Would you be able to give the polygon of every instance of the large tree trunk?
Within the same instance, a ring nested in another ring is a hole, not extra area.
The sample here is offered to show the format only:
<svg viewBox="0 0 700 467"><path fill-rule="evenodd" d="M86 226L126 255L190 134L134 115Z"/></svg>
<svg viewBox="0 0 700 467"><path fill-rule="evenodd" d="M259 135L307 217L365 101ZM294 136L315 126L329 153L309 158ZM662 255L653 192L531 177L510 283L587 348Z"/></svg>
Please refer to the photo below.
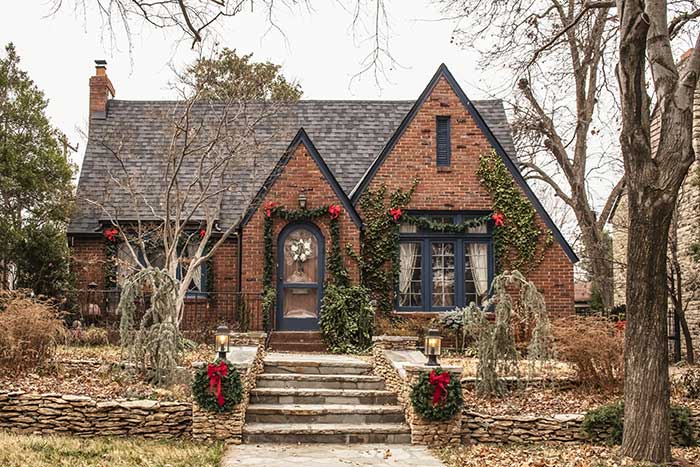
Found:
<svg viewBox="0 0 700 467"><path fill-rule="evenodd" d="M625 418L622 450L625 454L638 460L643 459L658 463L667 462L671 459L670 441L668 360L666 262L666 249L660 245L666 245L673 204L669 206L654 203L649 199L630 202L630 222L628 240L627 293L627 319L625 351Z"/></svg>

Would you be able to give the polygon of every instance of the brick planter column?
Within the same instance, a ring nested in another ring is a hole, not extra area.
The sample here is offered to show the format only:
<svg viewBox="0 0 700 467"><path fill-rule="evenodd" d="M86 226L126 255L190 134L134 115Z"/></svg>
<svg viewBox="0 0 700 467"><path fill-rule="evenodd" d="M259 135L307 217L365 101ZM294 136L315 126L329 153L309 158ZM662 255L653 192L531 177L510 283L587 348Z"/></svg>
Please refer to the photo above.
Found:
<svg viewBox="0 0 700 467"><path fill-rule="evenodd" d="M407 420L411 429L411 436L412 444L420 444L434 446L444 446L450 444L457 444L461 443L462 426L462 416L461 411L455 415L452 420L436 422L423 420L419 415L415 413L409 399L407 414ZM410 395L410 389L417 380L419 376L422 372L429 372L435 368L422 365L404 366L406 373L406 381ZM461 381L462 373L462 368L454 366L441 366L442 370L450 373L452 378L456 378Z"/></svg>

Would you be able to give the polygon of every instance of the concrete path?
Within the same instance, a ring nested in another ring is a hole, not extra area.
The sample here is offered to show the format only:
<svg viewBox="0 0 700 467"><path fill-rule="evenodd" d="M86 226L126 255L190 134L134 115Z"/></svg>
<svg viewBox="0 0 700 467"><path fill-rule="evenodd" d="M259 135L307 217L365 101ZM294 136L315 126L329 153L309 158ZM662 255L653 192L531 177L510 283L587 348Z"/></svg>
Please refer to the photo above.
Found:
<svg viewBox="0 0 700 467"><path fill-rule="evenodd" d="M220 467L256 466L254 467L286 467L293 466L316 467L350 467L354 466L369 467L402 466L411 467L445 467L425 446L368 444L346 445L319 444L283 445L272 444L248 445L229 446Z"/></svg>

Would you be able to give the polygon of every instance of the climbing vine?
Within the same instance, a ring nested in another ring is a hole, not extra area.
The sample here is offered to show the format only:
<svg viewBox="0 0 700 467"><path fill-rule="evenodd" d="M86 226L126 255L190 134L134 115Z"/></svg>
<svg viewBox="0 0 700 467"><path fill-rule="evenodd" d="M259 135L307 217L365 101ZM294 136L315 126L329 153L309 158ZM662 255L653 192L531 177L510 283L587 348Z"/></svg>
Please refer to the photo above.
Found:
<svg viewBox="0 0 700 467"><path fill-rule="evenodd" d="M481 182L493 197L493 211L502 213L504 220L504 225L495 231L494 237L496 249L498 269L517 269L526 272L536 268L541 262L547 249L552 243L552 236L550 231L541 229L538 225L535 210L529 201L522 194L514 182L512 176L499 156L494 151L481 157L479 168L477 172Z"/></svg>
<svg viewBox="0 0 700 467"><path fill-rule="evenodd" d="M407 206L419 182L415 179L412 185L406 192L399 188L387 197L387 187L383 185L375 191L368 190L361 198L360 203L365 225L359 254L348 245L347 253L359 263L361 275L361 283L368 292L371 298L376 304L376 309L384 314L393 310L393 295L398 281L400 266L399 233L399 225L398 221L401 216L400 212ZM392 210L398 217L391 214Z"/></svg>
<svg viewBox="0 0 700 467"><path fill-rule="evenodd" d="M273 227L275 218L281 219L288 222L295 222L307 220L314 220L328 215L331 237L331 245L328 258L328 269L331 273L335 284L341 286L349 286L349 274L344 264L341 252L339 219L342 209L339 205L327 205L312 209L305 208L294 210L288 210L274 203L267 203L264 207L263 246L264 250L263 279L263 297L262 301L263 327L268 332L271 328L271 318L274 311L276 299L276 290L273 284L274 259L273 248Z"/></svg>

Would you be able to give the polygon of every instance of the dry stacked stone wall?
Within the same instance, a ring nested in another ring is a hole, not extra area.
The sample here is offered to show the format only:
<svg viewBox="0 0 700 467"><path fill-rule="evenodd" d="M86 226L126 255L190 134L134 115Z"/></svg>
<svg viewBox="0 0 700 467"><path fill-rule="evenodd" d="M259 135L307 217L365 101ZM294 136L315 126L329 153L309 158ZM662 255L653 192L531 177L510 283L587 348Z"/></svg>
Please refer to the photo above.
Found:
<svg viewBox="0 0 700 467"><path fill-rule="evenodd" d="M142 436L148 438L173 438L190 436L192 423L192 404L188 402L165 402L150 400L112 401L97 402L88 396L52 394L32 394L17 391L13 392L0 392L0 429L23 434L70 434L88 437L97 436Z"/></svg>
<svg viewBox="0 0 700 467"><path fill-rule="evenodd" d="M397 394L397 398L404 408L406 420L410 427L412 444L419 444L435 446L440 446L450 444L460 444L462 436L461 417L457 416L450 421L434 422L425 420L415 413L410 400L411 387L418 377L421 371L425 371L424 367L407 367L405 376L400 375L385 354L385 350L416 350L417 338L413 337L378 336L373 339L373 364L375 373L384 378L387 389ZM452 376L461 378L461 370Z"/></svg>
<svg viewBox="0 0 700 467"><path fill-rule="evenodd" d="M263 371L264 363L266 333L255 333L252 341L250 334L233 335L232 345L249 345L253 343L257 343L257 351L253 361L241 377L241 381L243 385L243 397L241 402L233 408L232 412L222 413L215 413L201 409L196 403L192 403L192 438L199 440L224 440L232 444L240 444L242 440L242 434L246 411L249 403L250 391L255 388L257 376Z"/></svg>

